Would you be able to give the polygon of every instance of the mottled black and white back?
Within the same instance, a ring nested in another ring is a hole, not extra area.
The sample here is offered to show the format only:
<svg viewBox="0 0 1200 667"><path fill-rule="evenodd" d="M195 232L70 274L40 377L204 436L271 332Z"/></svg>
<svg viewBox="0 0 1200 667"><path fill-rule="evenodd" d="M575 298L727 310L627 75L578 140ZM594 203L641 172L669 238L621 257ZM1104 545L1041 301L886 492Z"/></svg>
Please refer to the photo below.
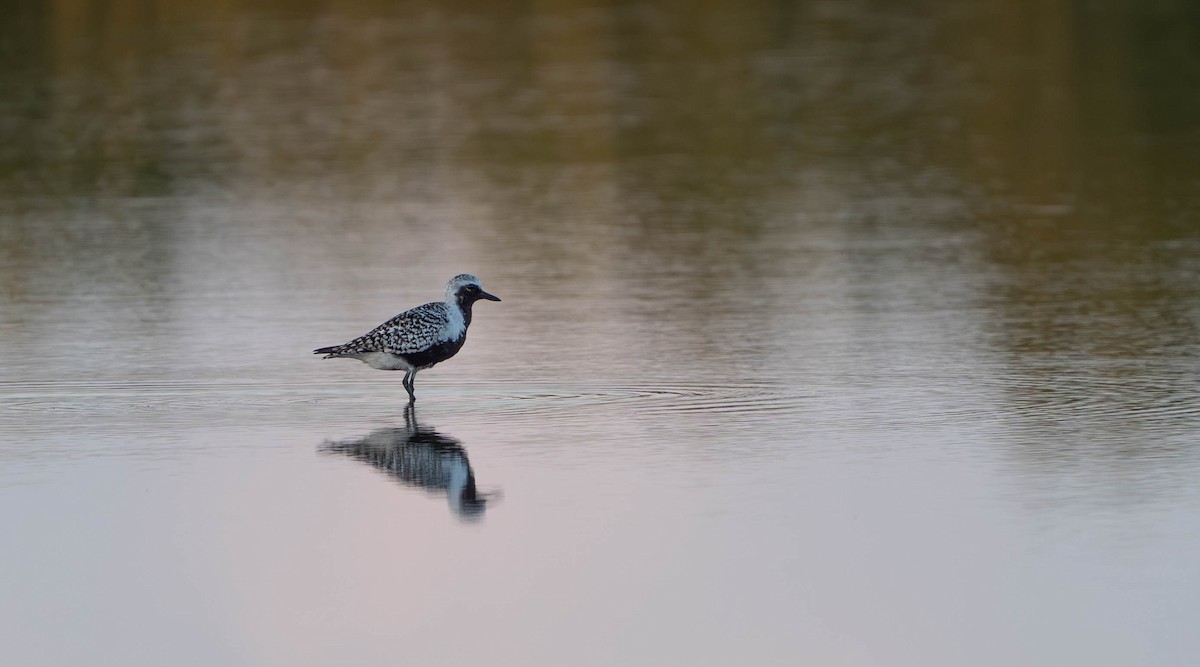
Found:
<svg viewBox="0 0 1200 667"><path fill-rule="evenodd" d="M361 336L341 345L319 348L313 352L329 358L356 358L377 370L405 370L404 384L411 401L415 401L413 381L417 372L453 357L462 347L471 321L473 304L480 299L500 301L498 297L485 292L477 278L468 274L460 274L449 281L445 288L443 301L427 303L399 314Z"/></svg>

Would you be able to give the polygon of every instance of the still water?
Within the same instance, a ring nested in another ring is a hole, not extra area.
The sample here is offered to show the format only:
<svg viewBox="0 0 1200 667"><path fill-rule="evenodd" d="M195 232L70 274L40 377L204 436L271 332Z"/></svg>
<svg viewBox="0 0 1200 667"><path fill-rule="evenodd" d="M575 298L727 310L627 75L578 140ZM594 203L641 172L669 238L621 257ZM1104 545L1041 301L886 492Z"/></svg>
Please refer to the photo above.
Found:
<svg viewBox="0 0 1200 667"><path fill-rule="evenodd" d="M0 648L9 665L1186 665L1200 657L1200 86L1200 15L1187 3L1033 1L720 3L67 2L4 4L0 58ZM407 413L399 375L309 353L357 335L403 309L437 298L445 280L473 272L503 303L480 302L463 352L419 378L416 412Z"/></svg>

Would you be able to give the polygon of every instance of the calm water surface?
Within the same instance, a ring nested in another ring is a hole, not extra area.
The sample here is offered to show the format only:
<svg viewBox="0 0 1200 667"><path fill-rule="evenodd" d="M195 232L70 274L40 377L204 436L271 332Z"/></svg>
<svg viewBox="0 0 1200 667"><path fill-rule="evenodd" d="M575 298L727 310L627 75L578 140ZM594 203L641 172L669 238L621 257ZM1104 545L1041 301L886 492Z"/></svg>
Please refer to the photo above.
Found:
<svg viewBox="0 0 1200 667"><path fill-rule="evenodd" d="M327 7L276 3L4 3L0 50L0 646L7 664L242 665L500 664L505 665L1188 665L1200 660L1200 130L1200 17L1188 3L851 2L740 3L738 9L629 3L341 3ZM419 378L417 411L406 415L400 377L309 353L359 334L402 309L436 298L449 276L474 272L503 303L480 302L464 352Z"/></svg>

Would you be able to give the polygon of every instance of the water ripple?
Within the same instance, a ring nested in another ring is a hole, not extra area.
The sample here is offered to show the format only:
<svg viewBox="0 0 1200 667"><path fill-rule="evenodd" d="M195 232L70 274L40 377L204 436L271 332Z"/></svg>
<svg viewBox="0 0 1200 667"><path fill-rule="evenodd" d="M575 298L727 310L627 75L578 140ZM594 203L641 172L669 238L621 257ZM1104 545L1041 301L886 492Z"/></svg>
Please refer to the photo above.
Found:
<svg viewBox="0 0 1200 667"><path fill-rule="evenodd" d="M489 414L512 421L591 419L598 415L639 416L666 422L694 423L707 416L712 424L721 420L776 421L784 427L801 423L840 432L877 430L897 427L974 429L998 427L1010 432L1036 429L1045 424L1074 424L1091 430L1136 428L1158 434L1194 431L1200 420L1200 390L1184 378L1147 377L1139 378L1086 375L997 374L983 379L928 377L921 383L910 378L813 379L809 382L733 381L709 382L666 381L614 382L432 382L423 387L419 404L448 415ZM375 380L341 380L321 383L191 382L138 382L40 381L0 384L0 419L28 428L43 414L48 422L61 417L125 419L166 418L181 422L256 420L262 422L312 422L397 414L404 406L402 391Z"/></svg>
<svg viewBox="0 0 1200 667"><path fill-rule="evenodd" d="M782 411L796 408L803 396L784 386L762 383L715 383L677 383L574 385L566 384L494 386L478 388L479 398L487 398L494 402L493 410L511 417L533 417L569 410L631 410L640 414L664 416L703 412L731 414Z"/></svg>

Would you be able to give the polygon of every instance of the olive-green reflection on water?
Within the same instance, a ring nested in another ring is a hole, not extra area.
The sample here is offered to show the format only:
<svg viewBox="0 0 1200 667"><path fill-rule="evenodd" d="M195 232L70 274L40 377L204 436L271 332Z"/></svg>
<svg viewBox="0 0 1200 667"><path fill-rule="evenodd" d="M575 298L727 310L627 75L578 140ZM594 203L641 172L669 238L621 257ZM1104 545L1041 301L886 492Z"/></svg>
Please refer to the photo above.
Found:
<svg viewBox="0 0 1200 667"><path fill-rule="evenodd" d="M303 8L291 3L225 3L217 8L169 3L62 2L50 7L26 2L6 9L3 59L6 190L26 195L145 195L178 192L192 181L230 183L322 179L346 188L395 194L434 157L483 168L496 180L518 174L513 165L616 164L643 168L691 199L748 200L762 187L793 184L805 166L855 168L863 181L885 180L913 168L949 171L957 194L996 193L1047 205L1065 205L1064 197L1139 192L1168 196L1196 166L1189 150L1200 94L1184 82L1196 79L1196 9L1186 3L1115 3L1103 8L1061 0L1052 2L907 3L740 3L736 6L545 3L536 7L498 3L342 3L336 8Z"/></svg>

